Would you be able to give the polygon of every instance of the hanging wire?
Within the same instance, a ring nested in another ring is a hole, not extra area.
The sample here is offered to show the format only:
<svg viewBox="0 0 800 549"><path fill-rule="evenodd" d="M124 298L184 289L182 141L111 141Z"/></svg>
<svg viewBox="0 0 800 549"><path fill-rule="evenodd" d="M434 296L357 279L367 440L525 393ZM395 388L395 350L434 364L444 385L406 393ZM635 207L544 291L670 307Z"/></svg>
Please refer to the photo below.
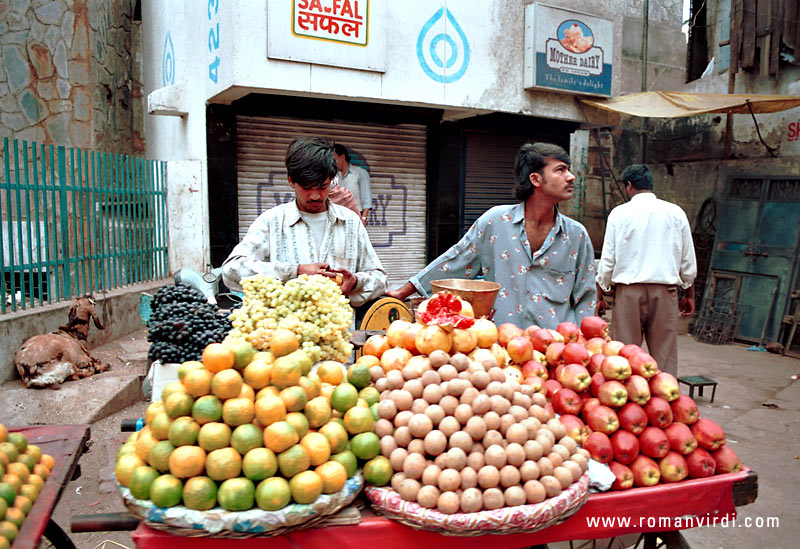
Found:
<svg viewBox="0 0 800 549"><path fill-rule="evenodd" d="M750 101L746 100L747 105L755 126L759 139L764 146L772 157L777 157L777 150L779 149L770 146L765 142L761 134L759 126L754 114Z"/></svg>

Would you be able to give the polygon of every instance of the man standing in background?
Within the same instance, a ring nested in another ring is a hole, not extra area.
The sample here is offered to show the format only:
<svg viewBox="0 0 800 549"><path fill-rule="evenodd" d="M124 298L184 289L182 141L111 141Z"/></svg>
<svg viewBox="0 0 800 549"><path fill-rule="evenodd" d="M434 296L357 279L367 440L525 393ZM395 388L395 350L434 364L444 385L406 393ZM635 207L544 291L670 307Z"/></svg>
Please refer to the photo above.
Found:
<svg viewBox="0 0 800 549"><path fill-rule="evenodd" d="M691 232L686 214L679 206L657 198L653 191L653 175L646 165L635 164L627 167L622 173L622 181L630 201L614 208L609 215L602 252L596 275L598 291L597 315L602 315L606 308L603 295L611 292L611 283L615 284L615 294L612 333L613 338L621 342L641 345L645 336L649 353L655 358L661 370L677 376L677 323L679 310L684 317L694 313L694 294L693 283L697 273L697 267ZM678 303L678 287L686 290L685 297Z"/></svg>
<svg viewBox="0 0 800 549"><path fill-rule="evenodd" d="M336 161L338 172L332 183L333 188L338 185L343 187L351 192L359 208L362 221L366 225L367 216L372 206L370 179L369 173L361 167L350 164L350 156L347 148L343 145L337 143L334 148L334 157Z"/></svg>

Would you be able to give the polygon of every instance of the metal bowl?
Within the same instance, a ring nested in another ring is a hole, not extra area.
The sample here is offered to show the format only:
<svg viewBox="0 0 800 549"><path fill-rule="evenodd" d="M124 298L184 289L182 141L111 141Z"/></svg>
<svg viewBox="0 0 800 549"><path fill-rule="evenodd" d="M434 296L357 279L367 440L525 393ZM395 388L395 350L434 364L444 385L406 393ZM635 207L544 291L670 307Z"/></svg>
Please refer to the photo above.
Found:
<svg viewBox="0 0 800 549"><path fill-rule="evenodd" d="M487 316L491 314L495 300L501 286L499 283L481 280L459 279L442 279L440 280L432 281L431 285L434 292L447 291L469 302L472 306L476 318Z"/></svg>

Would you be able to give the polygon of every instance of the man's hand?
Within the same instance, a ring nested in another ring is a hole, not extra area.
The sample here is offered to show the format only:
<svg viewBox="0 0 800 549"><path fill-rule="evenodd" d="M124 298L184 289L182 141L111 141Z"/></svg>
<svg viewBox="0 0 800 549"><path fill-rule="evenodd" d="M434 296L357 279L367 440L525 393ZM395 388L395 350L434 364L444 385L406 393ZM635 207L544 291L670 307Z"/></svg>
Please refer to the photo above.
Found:
<svg viewBox="0 0 800 549"><path fill-rule="evenodd" d="M695 310L695 302L694 297L690 297L687 295L680 301L679 305L679 309L681 312L681 316L685 317L693 314Z"/></svg>
<svg viewBox="0 0 800 549"><path fill-rule="evenodd" d="M404 285L394 290L386 290L385 295L402 301L406 299L406 298L417 290L410 282L406 282Z"/></svg>
<svg viewBox="0 0 800 549"><path fill-rule="evenodd" d="M596 306L596 310L595 312L597 317L603 317L605 313L608 308L608 304L603 299L599 299L597 302Z"/></svg>
<svg viewBox="0 0 800 549"><path fill-rule="evenodd" d="M336 274L341 275L341 282L339 283L343 294L347 295L355 290L358 282L357 277L347 269L329 268L327 276L332 276L336 279Z"/></svg>
<svg viewBox="0 0 800 549"><path fill-rule="evenodd" d="M302 264L298 265L298 276L304 274L311 276L312 275L320 275L325 276L331 278L335 278L335 273L330 271L330 266L326 263L313 263L311 264Z"/></svg>

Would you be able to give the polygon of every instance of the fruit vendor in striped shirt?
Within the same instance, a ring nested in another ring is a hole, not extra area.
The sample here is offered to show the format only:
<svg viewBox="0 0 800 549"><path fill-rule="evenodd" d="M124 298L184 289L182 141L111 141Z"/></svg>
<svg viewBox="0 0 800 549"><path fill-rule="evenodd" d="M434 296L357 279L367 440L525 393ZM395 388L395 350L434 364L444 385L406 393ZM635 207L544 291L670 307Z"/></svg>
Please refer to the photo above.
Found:
<svg viewBox="0 0 800 549"><path fill-rule="evenodd" d="M494 323L511 322L523 328L533 325L554 329L560 322L569 321L579 324L583 318L594 314L595 305L594 278L594 251L586 229L579 223L561 214L556 206L572 197L575 177L569 170L569 157L562 147L544 143L529 143L521 146L516 158L514 196L519 203L493 207L478 218L462 239L398 289L386 293L390 296L402 300L416 291L426 297L430 295L430 281L447 278L462 278L473 279L480 275L502 285L495 302Z"/></svg>

